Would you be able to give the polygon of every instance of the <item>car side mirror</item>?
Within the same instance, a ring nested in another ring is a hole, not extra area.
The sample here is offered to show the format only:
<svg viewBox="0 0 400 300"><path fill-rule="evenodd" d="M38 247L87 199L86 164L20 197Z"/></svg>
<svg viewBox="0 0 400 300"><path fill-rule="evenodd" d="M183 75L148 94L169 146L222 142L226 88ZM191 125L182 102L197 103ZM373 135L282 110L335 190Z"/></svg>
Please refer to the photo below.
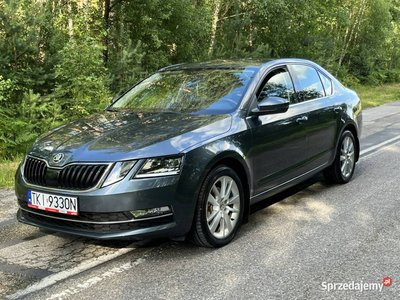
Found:
<svg viewBox="0 0 400 300"><path fill-rule="evenodd" d="M283 113L287 111L289 107L289 101L286 99L278 97L266 97L259 102L257 108L255 108L251 111L251 115L257 116L264 115L280 113Z"/></svg>

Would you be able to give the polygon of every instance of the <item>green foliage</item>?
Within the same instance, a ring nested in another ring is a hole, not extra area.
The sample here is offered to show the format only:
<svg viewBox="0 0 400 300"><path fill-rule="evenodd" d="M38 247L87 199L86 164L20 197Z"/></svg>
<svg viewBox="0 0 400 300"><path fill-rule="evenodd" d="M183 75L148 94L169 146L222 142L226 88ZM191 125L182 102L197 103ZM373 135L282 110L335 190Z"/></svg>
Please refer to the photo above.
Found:
<svg viewBox="0 0 400 300"><path fill-rule="evenodd" d="M112 97L123 92L146 75L166 65L212 59L299 57L315 61L337 76L345 85L354 86L360 84L377 85L400 82L400 0L243 0L76 0L58 1L4 0L0 2L0 157L10 158L24 151L39 134L61 123L86 115L104 108Z"/></svg>
<svg viewBox="0 0 400 300"><path fill-rule="evenodd" d="M137 42L136 46L133 46L132 40L128 40L126 46L121 48L121 49L116 55L116 62L110 67L108 75L108 84L115 93L119 94L127 90L134 83L140 80L145 75L142 69L141 64L142 59L145 54L142 50L140 41Z"/></svg>
<svg viewBox="0 0 400 300"><path fill-rule="evenodd" d="M2 107L5 107L6 105L7 99L9 99L12 93L16 88L14 83L11 80L11 79L4 80L2 75L0 75L0 103Z"/></svg>
<svg viewBox="0 0 400 300"><path fill-rule="evenodd" d="M400 70L398 69L388 69L384 70L380 69L380 70L376 69L378 70L374 70L368 74L369 75L365 77L361 77L361 82L366 85L374 86L389 83L395 83L400 82Z"/></svg>
<svg viewBox="0 0 400 300"><path fill-rule="evenodd" d="M46 97L41 97L40 94L34 94L32 90L28 90L30 91L23 93L22 99L20 104L11 108L4 108L0 110L0 141L5 142L0 149L0 157L12 157L17 153L21 153L27 150L27 148L38 136L42 131L47 130L52 126L52 122L51 115L53 110L51 105Z"/></svg>
<svg viewBox="0 0 400 300"><path fill-rule="evenodd" d="M106 70L103 64L102 56L104 48L100 46L90 37L85 37L79 40L70 40L60 52L60 62L55 68L56 85L54 94L52 96L62 110L70 110L62 116L68 119L87 115L100 109L104 108L109 99L108 91L105 85L105 78Z"/></svg>

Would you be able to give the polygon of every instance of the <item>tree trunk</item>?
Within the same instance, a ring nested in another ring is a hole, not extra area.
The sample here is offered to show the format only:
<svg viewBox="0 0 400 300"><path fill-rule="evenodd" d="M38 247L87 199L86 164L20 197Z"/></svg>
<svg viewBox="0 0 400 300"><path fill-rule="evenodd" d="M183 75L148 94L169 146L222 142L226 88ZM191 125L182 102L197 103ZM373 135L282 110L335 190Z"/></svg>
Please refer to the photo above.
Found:
<svg viewBox="0 0 400 300"><path fill-rule="evenodd" d="M354 38L354 42L356 42L358 35L361 31L361 24L363 20L362 18L365 12L366 7L366 3L365 2L367 1L364 1L364 3L365 5L360 8L360 13L359 17L358 24L354 25L357 26L357 30L356 30Z"/></svg>
<svg viewBox="0 0 400 300"><path fill-rule="evenodd" d="M253 27L251 23L249 26L249 47L252 48L253 44L252 40L253 38Z"/></svg>
<svg viewBox="0 0 400 300"><path fill-rule="evenodd" d="M396 48L396 44L395 43L391 54L390 61L389 69L391 69L389 70L393 69L393 62L395 59L396 54L397 50Z"/></svg>
<svg viewBox="0 0 400 300"><path fill-rule="evenodd" d="M358 13L355 17L355 20L353 24L347 27L345 37L343 48L342 52L341 52L338 64L338 69L337 74L343 62L343 60L347 52L349 45L353 39L355 33L355 38L357 38L358 32L360 28L361 19L364 13L366 6L366 0L362 0L360 4L360 7ZM357 31L356 32L354 31L357 27ZM352 17L352 13L350 17L351 18ZM351 27L351 31L350 32L350 27Z"/></svg>
<svg viewBox="0 0 400 300"><path fill-rule="evenodd" d="M214 11L212 24L211 39L208 55L211 56L213 52L215 43L216 36L217 24L219 20L219 14L220 10L221 2L220 0L215 0L215 7Z"/></svg>
<svg viewBox="0 0 400 300"><path fill-rule="evenodd" d="M84 17L87 32L88 30L89 32L89 28L88 19L87 21L88 17L88 4L89 6L88 0L83 0Z"/></svg>
<svg viewBox="0 0 400 300"><path fill-rule="evenodd" d="M18 71L17 55L17 51L15 43L14 44L13 50L14 54L14 70L17 71Z"/></svg>
<svg viewBox="0 0 400 300"><path fill-rule="evenodd" d="M107 66L108 62L108 55L109 57L108 49L108 30L109 24L110 8L110 4L111 0L105 0L104 5L104 11L103 18L104 16L105 27L107 34L107 35L104 36L103 41L103 45L105 48L103 53L104 59L104 65Z"/></svg>
<svg viewBox="0 0 400 300"><path fill-rule="evenodd" d="M339 70L345 55L345 51L347 50L348 42L347 43L349 32L350 32L350 28L352 25L353 24L349 24L349 25L346 29L344 40L342 51L340 54L338 65L338 72ZM350 14L350 22L352 19L353 13L353 9Z"/></svg>
<svg viewBox="0 0 400 300"><path fill-rule="evenodd" d="M69 34L71 41L73 38L73 27L72 10L72 4L70 0L68 3L68 22L69 30Z"/></svg>

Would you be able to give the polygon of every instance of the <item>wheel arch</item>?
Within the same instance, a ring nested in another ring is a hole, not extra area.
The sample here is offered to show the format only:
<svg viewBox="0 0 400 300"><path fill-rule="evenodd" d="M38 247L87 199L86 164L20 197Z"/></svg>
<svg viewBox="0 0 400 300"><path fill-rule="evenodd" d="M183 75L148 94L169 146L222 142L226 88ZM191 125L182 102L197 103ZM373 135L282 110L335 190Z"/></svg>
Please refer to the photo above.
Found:
<svg viewBox="0 0 400 300"><path fill-rule="evenodd" d="M343 130L342 133L346 130L349 130L353 135L356 141L356 149L357 147L356 156L356 161L360 160L359 159L360 149L360 143L358 133L358 131L355 125L351 123L350 123L346 125Z"/></svg>
<svg viewBox="0 0 400 300"><path fill-rule="evenodd" d="M338 146L338 144L342 135L346 130L350 131L353 135L355 139L356 145L356 161L360 160L359 159L360 149L360 143L359 139L358 132L356 125L350 122L345 124L344 125L338 136L336 144L335 152L335 156L336 158L336 153Z"/></svg>
<svg viewBox="0 0 400 300"><path fill-rule="evenodd" d="M220 165L224 165L230 167L236 172L240 179L244 190L245 204L243 215L243 223L247 222L250 212L250 187L251 187L249 170L245 161L243 157L238 153L234 151L226 151L221 153L209 162L202 180L201 184L203 184L204 180L211 171L215 168Z"/></svg>

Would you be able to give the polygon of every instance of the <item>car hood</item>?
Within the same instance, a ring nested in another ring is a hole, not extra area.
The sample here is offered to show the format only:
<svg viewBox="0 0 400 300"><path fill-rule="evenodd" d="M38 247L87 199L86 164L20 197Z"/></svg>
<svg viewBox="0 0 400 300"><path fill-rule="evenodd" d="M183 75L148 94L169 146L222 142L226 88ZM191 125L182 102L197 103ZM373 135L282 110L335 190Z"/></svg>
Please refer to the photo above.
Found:
<svg viewBox="0 0 400 300"><path fill-rule="evenodd" d="M231 115L198 115L167 113L148 114L129 112L104 112L76 120L54 129L40 136L28 151L28 154L45 159L51 166L61 166L70 162L89 161L115 161L178 154L187 148L219 135L228 131L231 126ZM64 158L58 163L54 163L52 157L58 153L64 153Z"/></svg>

